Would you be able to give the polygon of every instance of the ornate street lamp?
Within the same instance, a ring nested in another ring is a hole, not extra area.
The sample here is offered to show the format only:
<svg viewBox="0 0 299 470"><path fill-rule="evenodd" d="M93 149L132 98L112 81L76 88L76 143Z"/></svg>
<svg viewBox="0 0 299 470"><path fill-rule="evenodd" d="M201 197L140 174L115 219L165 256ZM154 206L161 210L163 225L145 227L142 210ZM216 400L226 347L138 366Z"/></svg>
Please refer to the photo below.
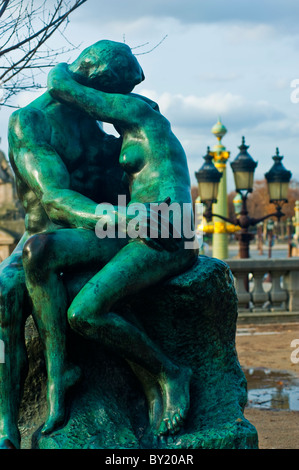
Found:
<svg viewBox="0 0 299 470"><path fill-rule="evenodd" d="M288 189L290 180L292 176L291 172L285 169L284 165L282 163L283 156L279 156L279 150L280 149L276 148L276 155L272 157L274 161L274 163L272 167L265 175L268 184L268 188L270 200L276 207L277 211L281 211L281 208L284 203L289 201L287 200L288 193Z"/></svg>
<svg viewBox="0 0 299 470"><path fill-rule="evenodd" d="M207 154L203 157L205 162L201 168L195 173L198 183L199 195L202 203L203 203L211 210L213 203L217 202L217 199L219 183L222 177L222 173L218 171L212 161L214 156L210 152L210 147L207 147Z"/></svg>
<svg viewBox="0 0 299 470"><path fill-rule="evenodd" d="M239 154L231 164L234 175L236 191L241 197L242 205L239 214L231 218L225 217L221 215L212 213L212 205L217 197L216 192L221 176L217 175L218 171L215 167L208 153L204 158L206 162L196 174L201 201L206 205L206 209L203 215L207 221L211 221L213 217L217 217L236 226L240 226L240 231L235 235L239 241L239 254L240 258L249 258L249 242L253 239L254 235L248 231L250 226L254 226L266 219L273 217L280 219L284 215L281 209L282 205L287 201L287 194L289 182L292 175L289 171L285 169L281 162L282 158L277 149L276 154L273 158L274 164L270 171L265 175L268 185L270 198L270 202L274 203L277 211L260 218L253 218L248 215L247 204L247 200L248 194L252 192L254 172L257 164L252 158L246 150L250 147L245 144L245 139L243 136ZM211 187L208 189L210 183Z"/></svg>
<svg viewBox="0 0 299 470"><path fill-rule="evenodd" d="M242 143L239 147L240 151L236 158L231 164L232 171L233 171L236 189L236 192L240 193L240 192L244 191L248 193L252 192L253 186L254 172L257 165L257 162L254 161L247 151L250 146L245 145L245 139L246 138L242 137Z"/></svg>

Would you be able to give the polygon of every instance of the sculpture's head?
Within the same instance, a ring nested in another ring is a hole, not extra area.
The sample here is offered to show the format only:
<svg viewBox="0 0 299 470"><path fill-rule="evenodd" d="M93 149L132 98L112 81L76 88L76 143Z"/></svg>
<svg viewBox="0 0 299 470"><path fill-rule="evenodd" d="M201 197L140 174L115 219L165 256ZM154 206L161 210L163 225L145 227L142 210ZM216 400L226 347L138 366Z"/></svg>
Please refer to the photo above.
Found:
<svg viewBox="0 0 299 470"><path fill-rule="evenodd" d="M132 91L135 86L145 79L142 69L132 51L126 44L107 40L102 40L85 49L75 61L69 66L69 70L74 74L74 78L82 84L105 92L116 93L128 93Z"/></svg>

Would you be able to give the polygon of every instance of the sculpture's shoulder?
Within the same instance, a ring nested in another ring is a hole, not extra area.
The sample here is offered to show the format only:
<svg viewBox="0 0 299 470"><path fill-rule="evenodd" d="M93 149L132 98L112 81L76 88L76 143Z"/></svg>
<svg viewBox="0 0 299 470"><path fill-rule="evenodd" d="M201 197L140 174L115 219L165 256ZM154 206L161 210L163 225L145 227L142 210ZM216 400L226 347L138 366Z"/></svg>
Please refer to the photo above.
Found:
<svg viewBox="0 0 299 470"><path fill-rule="evenodd" d="M39 109L32 106L26 106L26 107L18 109L11 114L9 120L9 131L12 130L16 131L16 128L22 126L22 128L32 124L37 121L45 121L45 117L43 111Z"/></svg>
<svg viewBox="0 0 299 470"><path fill-rule="evenodd" d="M12 113L9 119L8 130L8 137L10 145L14 146L15 142L23 143L34 138L35 140L49 140L50 132L49 124L45 114L42 110L30 105L17 110Z"/></svg>
<svg viewBox="0 0 299 470"><path fill-rule="evenodd" d="M145 102L146 103L153 109L156 111L160 112L159 105L154 101L143 95L138 94L134 93L130 93L130 97L131 96Z"/></svg>

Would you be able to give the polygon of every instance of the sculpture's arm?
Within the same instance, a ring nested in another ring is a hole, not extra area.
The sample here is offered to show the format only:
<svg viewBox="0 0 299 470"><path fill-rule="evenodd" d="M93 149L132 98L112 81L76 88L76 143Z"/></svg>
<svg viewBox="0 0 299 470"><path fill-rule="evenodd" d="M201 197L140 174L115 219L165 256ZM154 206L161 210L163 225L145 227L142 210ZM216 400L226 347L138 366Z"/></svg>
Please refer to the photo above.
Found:
<svg viewBox="0 0 299 470"><path fill-rule="evenodd" d="M150 105L144 100L137 100L133 95L129 95L107 93L82 85L75 80L69 71L66 63L61 63L52 69L48 76L48 90L53 98L88 114L91 118L113 124L117 126L125 122L126 128L136 125L140 125L140 120L143 114Z"/></svg>
<svg viewBox="0 0 299 470"><path fill-rule="evenodd" d="M123 126L127 129L132 129L135 125L140 128L140 123L149 109L159 111L158 105L151 100L131 94L127 95L107 93L84 86L75 81L69 71L67 64L63 63L58 65L49 73L48 80L48 89L53 98L86 113L94 119L111 123L116 126ZM163 239L160 235L163 229L163 225L168 224L169 221L159 220L157 237L152 238L149 236L143 239L144 242L157 249L166 249L170 251L177 250L181 238L173 237L171 233L167 239ZM150 228L151 219L150 215L144 219L145 226ZM130 217L126 216L125 225L130 221ZM118 212L118 221L121 216ZM121 226L125 226L123 220Z"/></svg>
<svg viewBox="0 0 299 470"><path fill-rule="evenodd" d="M55 223L69 227L77 228L81 227L93 229L100 217L96 213L97 203L75 191L70 188L70 176L66 167L61 158L49 143L50 131L49 126L42 112L32 108L26 108L16 112L11 116L9 126L10 159L17 177L21 178L35 194L43 206L49 218Z"/></svg>

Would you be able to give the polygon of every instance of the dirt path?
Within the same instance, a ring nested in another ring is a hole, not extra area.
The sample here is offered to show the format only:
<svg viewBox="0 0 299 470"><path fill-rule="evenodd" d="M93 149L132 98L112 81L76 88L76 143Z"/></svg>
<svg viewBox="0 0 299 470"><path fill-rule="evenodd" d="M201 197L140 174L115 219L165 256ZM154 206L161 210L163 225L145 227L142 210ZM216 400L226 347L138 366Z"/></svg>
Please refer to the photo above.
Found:
<svg viewBox="0 0 299 470"><path fill-rule="evenodd" d="M288 371L295 376L299 378L299 363L295 364L291 359L291 353L295 350L291 346L291 342L297 338L299 343L299 323L289 323L287 324L249 325L239 325L237 332L236 343L239 360L242 367L247 368L263 368L282 371ZM245 417L256 427L259 437L259 449L299 449L299 411L278 410L255 408L246 408L245 413ZM295 356L299 358L299 351Z"/></svg>

